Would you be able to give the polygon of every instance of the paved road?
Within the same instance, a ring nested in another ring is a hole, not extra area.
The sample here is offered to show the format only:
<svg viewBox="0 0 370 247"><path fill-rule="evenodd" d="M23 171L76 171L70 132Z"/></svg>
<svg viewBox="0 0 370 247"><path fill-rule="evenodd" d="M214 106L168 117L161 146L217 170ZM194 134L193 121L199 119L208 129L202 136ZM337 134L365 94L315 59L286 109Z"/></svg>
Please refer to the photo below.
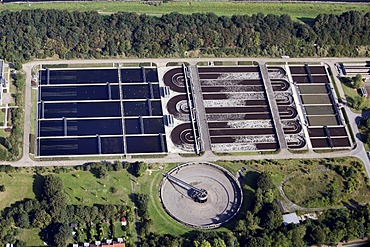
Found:
<svg viewBox="0 0 370 247"><path fill-rule="evenodd" d="M94 160L60 161L42 161L38 162L31 159L29 155L29 136L31 128L30 124L31 116L31 69L41 63L48 64L85 64L108 63L123 63L127 62L131 63L152 62L164 67L167 62L187 62L193 65L199 62L218 61L227 61L231 62L238 61L257 61L258 63L275 62L290 62L313 63L322 62L328 64L331 68L337 62L359 62L368 60L368 58L291 58L177 58L173 59L161 58L158 59L128 59L84 60L36 60L24 65L23 68L26 72L26 83L25 100L26 104L25 113L24 141L23 146L23 156L21 160L14 162L1 162L0 164L6 164L16 166L44 166L75 165L82 164L86 162L100 161L101 159ZM286 150L283 150L277 154L266 155L222 156L217 156L210 152L206 152L204 155L197 157L182 157L176 154L170 154L165 158L147 158L145 162L180 162L203 161L230 160L250 160L273 159L306 158L323 158L332 157L355 156L361 159L364 163L370 178L370 164L363 146L360 141L356 141L357 145L353 150L345 151L341 151L330 153L316 153L311 151L304 154L293 154ZM360 116L353 114L346 106L346 111L350 120L351 126L354 132L359 133L354 120ZM127 161L138 161L143 159L128 158ZM336 79L337 86L341 89L340 82ZM342 89L340 91L340 97L344 97ZM336 74L336 69L332 71Z"/></svg>

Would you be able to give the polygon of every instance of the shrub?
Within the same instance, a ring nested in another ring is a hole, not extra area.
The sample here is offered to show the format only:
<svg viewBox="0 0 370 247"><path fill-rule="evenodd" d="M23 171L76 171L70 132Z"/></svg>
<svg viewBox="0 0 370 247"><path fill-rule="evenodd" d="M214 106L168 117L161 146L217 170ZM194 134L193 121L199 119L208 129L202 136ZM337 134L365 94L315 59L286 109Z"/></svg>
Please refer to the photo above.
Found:
<svg viewBox="0 0 370 247"><path fill-rule="evenodd" d="M117 193L118 189L117 188L112 186L113 187L110 187L109 191L112 193Z"/></svg>

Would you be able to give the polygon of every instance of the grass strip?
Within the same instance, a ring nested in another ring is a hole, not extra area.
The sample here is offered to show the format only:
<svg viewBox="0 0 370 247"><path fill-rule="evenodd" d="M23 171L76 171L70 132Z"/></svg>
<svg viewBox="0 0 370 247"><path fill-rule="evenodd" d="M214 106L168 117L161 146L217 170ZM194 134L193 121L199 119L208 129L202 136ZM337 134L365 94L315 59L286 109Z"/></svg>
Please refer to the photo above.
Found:
<svg viewBox="0 0 370 247"><path fill-rule="evenodd" d="M17 11L27 9L57 9L71 11L97 11L102 14L109 14L119 12L133 12L154 15L161 15L176 12L183 14L202 13L213 13L220 16L245 15L249 15L258 13L269 14L275 14L280 15L285 14L289 15L294 19L306 21L310 21L319 14L340 14L344 12L353 10L363 12L370 12L370 5L356 4L346 4L292 3L252 3L230 2L180 2L158 3L126 2L49 2L43 3L8 3L0 5L0 11L8 10L11 11Z"/></svg>

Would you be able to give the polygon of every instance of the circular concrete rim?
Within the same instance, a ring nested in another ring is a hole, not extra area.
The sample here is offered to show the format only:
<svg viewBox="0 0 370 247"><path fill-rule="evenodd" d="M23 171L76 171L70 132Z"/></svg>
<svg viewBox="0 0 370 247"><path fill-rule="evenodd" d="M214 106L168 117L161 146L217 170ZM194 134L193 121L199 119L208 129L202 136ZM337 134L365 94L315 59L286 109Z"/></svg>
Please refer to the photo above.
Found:
<svg viewBox="0 0 370 247"><path fill-rule="evenodd" d="M183 221L174 215L167 209L163 200L163 196L162 195L164 183L168 181L165 177L161 180L159 187L159 198L164 209L173 219L180 223L189 227L201 229L215 229L228 222L233 218L234 218L239 211L242 205L243 199L243 194L242 189L238 181L233 174L224 168L214 164L207 162L190 162L177 166L166 173L171 174L180 169L193 165L206 165L210 166L214 169L217 169L225 175L230 182L234 191L233 192L235 199L233 203L236 202L238 203L237 206L233 206L232 208L236 208L232 214L224 220L219 222L205 225L190 224Z"/></svg>

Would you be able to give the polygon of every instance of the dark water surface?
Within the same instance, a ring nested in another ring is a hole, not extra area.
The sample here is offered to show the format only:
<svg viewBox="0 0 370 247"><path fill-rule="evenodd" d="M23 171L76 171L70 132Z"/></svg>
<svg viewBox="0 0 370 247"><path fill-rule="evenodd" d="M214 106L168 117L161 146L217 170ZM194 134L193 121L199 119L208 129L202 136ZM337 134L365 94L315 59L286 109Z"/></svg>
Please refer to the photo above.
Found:
<svg viewBox="0 0 370 247"><path fill-rule="evenodd" d="M38 116L39 120L38 129L39 156L97 155L102 154L125 154L124 145L126 140L127 153L146 153L167 152L167 147L165 142L163 116L158 79L157 70L153 68L120 68L122 69L55 70L41 71L39 93ZM122 100L118 82L119 78L118 73L120 73L122 85ZM122 136L127 134L131 136Z"/></svg>

